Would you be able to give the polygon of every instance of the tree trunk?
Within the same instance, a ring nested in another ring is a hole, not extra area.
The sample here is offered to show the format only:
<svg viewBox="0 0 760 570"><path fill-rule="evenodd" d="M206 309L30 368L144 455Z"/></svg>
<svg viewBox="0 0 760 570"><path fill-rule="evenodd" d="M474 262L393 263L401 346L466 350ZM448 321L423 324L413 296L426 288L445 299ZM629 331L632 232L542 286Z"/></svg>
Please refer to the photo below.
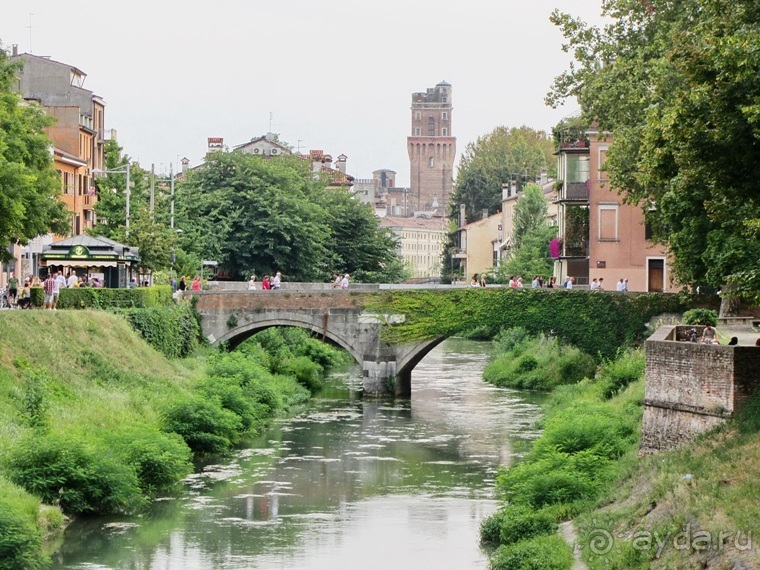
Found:
<svg viewBox="0 0 760 570"><path fill-rule="evenodd" d="M732 281L728 281L722 289L721 296L721 303L719 313L719 317L730 317L739 315L741 301L740 297L734 295L736 288L736 282Z"/></svg>

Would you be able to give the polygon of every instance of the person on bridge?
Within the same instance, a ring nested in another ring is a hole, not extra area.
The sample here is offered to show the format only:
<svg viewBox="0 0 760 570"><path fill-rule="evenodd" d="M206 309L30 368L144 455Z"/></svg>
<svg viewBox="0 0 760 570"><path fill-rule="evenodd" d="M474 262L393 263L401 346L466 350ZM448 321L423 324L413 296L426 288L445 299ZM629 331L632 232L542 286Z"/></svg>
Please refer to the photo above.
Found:
<svg viewBox="0 0 760 570"><path fill-rule="evenodd" d="M200 291L202 287L201 288L201 283L200 276L196 276L193 281L191 285L191 290L194 291Z"/></svg>
<svg viewBox="0 0 760 570"><path fill-rule="evenodd" d="M262 280L262 290L270 290L271 288L270 276L269 275L265 275Z"/></svg>
<svg viewBox="0 0 760 570"><path fill-rule="evenodd" d="M341 281L341 289L346 290L349 288L349 282L350 276L349 274L345 274Z"/></svg>
<svg viewBox="0 0 760 570"><path fill-rule="evenodd" d="M252 275L248 283L248 290L256 290L256 279L255 275Z"/></svg>
<svg viewBox="0 0 760 570"><path fill-rule="evenodd" d="M272 289L279 290L281 286L281 273L278 271L272 279L271 286Z"/></svg>
<svg viewBox="0 0 760 570"><path fill-rule="evenodd" d="M486 286L486 279L487 275L485 272L481 274L480 283L480 287L485 288Z"/></svg>
<svg viewBox="0 0 760 570"><path fill-rule="evenodd" d="M340 274L336 273L334 276L332 284L332 288L337 288L342 286L342 278Z"/></svg>
<svg viewBox="0 0 760 570"><path fill-rule="evenodd" d="M479 276L476 272L472 278L471 282L470 283L470 287L479 287L480 285Z"/></svg>

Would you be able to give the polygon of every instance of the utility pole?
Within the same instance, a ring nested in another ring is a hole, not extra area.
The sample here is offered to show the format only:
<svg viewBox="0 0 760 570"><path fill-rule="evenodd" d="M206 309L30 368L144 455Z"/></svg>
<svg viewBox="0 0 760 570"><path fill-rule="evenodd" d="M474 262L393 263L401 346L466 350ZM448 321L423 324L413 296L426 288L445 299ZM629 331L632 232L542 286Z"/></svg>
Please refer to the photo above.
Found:
<svg viewBox="0 0 760 570"><path fill-rule="evenodd" d="M154 216L155 192L155 166L153 162L151 165L151 171L150 194L150 198L149 209L151 220Z"/></svg>

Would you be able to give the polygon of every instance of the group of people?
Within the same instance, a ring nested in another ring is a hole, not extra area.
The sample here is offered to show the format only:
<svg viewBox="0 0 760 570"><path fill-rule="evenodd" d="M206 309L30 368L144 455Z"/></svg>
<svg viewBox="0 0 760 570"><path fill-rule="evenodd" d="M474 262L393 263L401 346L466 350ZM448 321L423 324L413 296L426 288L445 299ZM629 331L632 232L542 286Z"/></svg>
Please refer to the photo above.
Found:
<svg viewBox="0 0 760 570"><path fill-rule="evenodd" d="M183 291L187 290L198 291L202 291L202 284L200 276L196 275L192 282L188 286L187 279L183 274L180 279L180 280L176 287L176 290ZM172 288L175 289L174 283L172 283Z"/></svg>
<svg viewBox="0 0 760 570"><path fill-rule="evenodd" d="M276 272L276 274L272 276L268 275L264 275L261 281L261 290L279 290L281 287L282 279L281 272ZM252 275L248 282L248 290L257 290L257 285L256 276Z"/></svg>
<svg viewBox="0 0 760 570"><path fill-rule="evenodd" d="M589 286L590 291L604 291L604 277L599 278L593 278ZM621 292L628 292L628 279L621 278L616 285L616 291Z"/></svg>
<svg viewBox="0 0 760 570"><path fill-rule="evenodd" d="M92 287L101 288L105 285L96 277L85 274L80 277L72 270L66 276L62 272L54 271L48 274L43 282L39 277L30 275L24 280L23 285L19 288L19 280L12 271L8 281L8 301L10 306L24 309L32 307L31 292L32 287L42 287L44 294L44 309L57 310L57 303L61 289L69 288Z"/></svg>
<svg viewBox="0 0 760 570"><path fill-rule="evenodd" d="M349 288L350 275L347 273L343 275L336 273L333 278L332 285L333 288L339 288L345 290Z"/></svg>

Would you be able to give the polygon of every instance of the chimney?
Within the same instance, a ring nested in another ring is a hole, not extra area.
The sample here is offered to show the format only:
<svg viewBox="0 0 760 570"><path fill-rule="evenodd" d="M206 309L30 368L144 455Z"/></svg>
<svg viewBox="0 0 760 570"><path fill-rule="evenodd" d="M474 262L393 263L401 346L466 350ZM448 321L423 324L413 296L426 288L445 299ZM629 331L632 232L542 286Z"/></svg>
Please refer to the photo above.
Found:
<svg viewBox="0 0 760 570"><path fill-rule="evenodd" d="M484 220L488 218L488 209L483 209L482 212L482 219Z"/></svg>
<svg viewBox="0 0 760 570"><path fill-rule="evenodd" d="M12 57L17 57L18 55L18 44L12 44Z"/></svg>
<svg viewBox="0 0 760 570"><path fill-rule="evenodd" d="M346 172L346 168L347 156L343 154L342 154L340 155L339 155L335 164L335 169L345 174Z"/></svg>
<svg viewBox="0 0 760 570"><path fill-rule="evenodd" d="M466 208L465 204L460 204L460 216L459 224L461 228L465 225L466 217Z"/></svg>
<svg viewBox="0 0 760 570"><path fill-rule="evenodd" d="M189 162L190 162L188 158L185 157L181 159L182 171L182 173L186 175L189 169Z"/></svg>
<svg viewBox="0 0 760 570"><path fill-rule="evenodd" d="M508 183L502 183L502 200L506 200L510 195L510 184Z"/></svg>
<svg viewBox="0 0 760 570"><path fill-rule="evenodd" d="M512 180L510 184L510 196L516 196L517 194L517 185L516 181Z"/></svg>

